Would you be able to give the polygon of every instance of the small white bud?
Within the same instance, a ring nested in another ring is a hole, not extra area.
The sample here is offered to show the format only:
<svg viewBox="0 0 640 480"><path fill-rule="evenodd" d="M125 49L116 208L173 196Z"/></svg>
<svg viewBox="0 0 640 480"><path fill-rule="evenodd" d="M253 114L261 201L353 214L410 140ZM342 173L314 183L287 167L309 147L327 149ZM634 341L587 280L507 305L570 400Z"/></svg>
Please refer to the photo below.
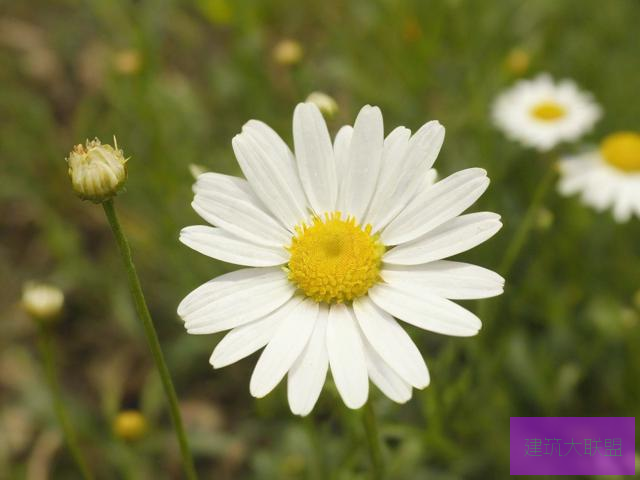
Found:
<svg viewBox="0 0 640 480"><path fill-rule="evenodd" d="M54 319L61 313L64 302L64 293L58 288L51 285L40 283L29 282L23 287L22 304L25 311L36 320L43 321L49 321Z"/></svg>
<svg viewBox="0 0 640 480"><path fill-rule="evenodd" d="M98 139L87 141L85 146L79 144L74 147L67 160L68 166L68 171L75 192L80 198L98 203L105 201L116 195L125 182L127 174L126 165L127 159L124 158L122 151L118 149L114 138L115 148L107 144L102 145Z"/></svg>
<svg viewBox="0 0 640 480"><path fill-rule="evenodd" d="M326 116L330 118L336 114L338 110L338 106L335 100L330 96L323 92L315 91L310 94L305 101L315 104L322 113Z"/></svg>

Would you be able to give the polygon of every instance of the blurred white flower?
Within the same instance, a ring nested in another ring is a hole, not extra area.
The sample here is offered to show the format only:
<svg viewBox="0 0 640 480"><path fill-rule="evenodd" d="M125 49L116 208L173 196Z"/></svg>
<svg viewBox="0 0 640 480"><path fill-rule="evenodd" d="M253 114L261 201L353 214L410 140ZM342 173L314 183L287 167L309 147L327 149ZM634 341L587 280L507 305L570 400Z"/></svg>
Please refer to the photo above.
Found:
<svg viewBox="0 0 640 480"><path fill-rule="evenodd" d="M118 149L117 144L114 137L115 148L107 144L102 144L97 138L91 141L87 140L85 146L79 144L74 147L67 160L68 166L68 171L75 192L80 198L98 203L102 202L116 195L125 182L127 174L126 167L127 159L124 158L122 151Z"/></svg>
<svg viewBox="0 0 640 480"><path fill-rule="evenodd" d="M288 400L293 413L306 416L316 403L329 368L345 404L352 409L362 406L368 398L369 379L392 400L403 403L410 399L413 389L429 385L429 372L415 344L395 318L429 331L456 336L474 336L482 326L477 316L450 300L484 298L502 294L504 281L498 274L477 266L443 259L470 249L494 235L501 227L500 216L487 212L460 215L475 202L490 184L485 171L476 167L461 171L433 184L432 166L444 140L444 128L436 121L427 122L414 134L400 126L384 138L383 117L378 107L364 106L353 125L341 128L332 144L324 119L315 104L307 103L296 106L293 122L295 156L279 135L264 123L251 119L231 142L246 180L214 173L203 173L196 182L193 207L205 220L218 227L193 226L183 229L179 239L194 250L219 260L251 267L223 275L197 288L182 301L177 310L190 334L208 334L232 329L214 349L210 361L215 368L229 365L264 347L249 384L252 396L264 397L288 374Z"/></svg>
<svg viewBox="0 0 640 480"><path fill-rule="evenodd" d="M561 178L558 187L561 194L569 196L579 192L583 202L599 211L611 208L615 219L619 222L627 222L633 214L640 218L640 134L632 132L619 132L610 135L601 142L600 148L575 155L565 157L560 163Z"/></svg>
<svg viewBox="0 0 640 480"><path fill-rule="evenodd" d="M305 101L315 104L324 115L330 118L338 112L338 106L335 100L330 96L323 92L315 91L310 94Z"/></svg>
<svg viewBox="0 0 640 480"><path fill-rule="evenodd" d="M508 138L518 141L525 146L532 147L540 151L548 151L561 142L575 140L590 130L601 115L601 110L590 94L579 90L575 83L569 80L563 80L555 83L549 75L543 74L534 79L520 81L497 97L493 105L492 114L495 125L503 131Z"/></svg>
<svg viewBox="0 0 640 480"><path fill-rule="evenodd" d="M64 302L64 294L60 289L52 285L42 283L28 282L23 288L22 301L22 305L25 311L36 320L48 321L54 319L61 313Z"/></svg>

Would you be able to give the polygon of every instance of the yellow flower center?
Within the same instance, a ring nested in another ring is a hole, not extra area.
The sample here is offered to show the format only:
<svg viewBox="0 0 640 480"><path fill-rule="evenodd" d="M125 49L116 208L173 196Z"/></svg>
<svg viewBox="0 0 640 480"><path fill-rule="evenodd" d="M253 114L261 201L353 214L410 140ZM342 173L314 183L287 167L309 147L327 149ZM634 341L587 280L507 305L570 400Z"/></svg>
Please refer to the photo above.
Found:
<svg viewBox="0 0 640 480"><path fill-rule="evenodd" d="M544 101L537 104L531 108L530 112L532 116L539 120L546 121L554 121L560 119L566 115L566 109L561 105L553 101Z"/></svg>
<svg viewBox="0 0 640 480"><path fill-rule="evenodd" d="M600 148L601 153L606 162L613 166L626 172L640 172L640 134L632 132L619 132L607 136L602 142Z"/></svg>
<svg viewBox="0 0 640 480"><path fill-rule="evenodd" d="M304 294L317 302L338 303L349 301L366 294L370 287L380 280L380 266L385 247L379 242L377 235L371 235L371 224L361 228L352 217L342 220L340 211L325 215L325 219L315 216L311 225L303 223L295 228L297 233L288 249L291 255L288 267L288 277Z"/></svg>

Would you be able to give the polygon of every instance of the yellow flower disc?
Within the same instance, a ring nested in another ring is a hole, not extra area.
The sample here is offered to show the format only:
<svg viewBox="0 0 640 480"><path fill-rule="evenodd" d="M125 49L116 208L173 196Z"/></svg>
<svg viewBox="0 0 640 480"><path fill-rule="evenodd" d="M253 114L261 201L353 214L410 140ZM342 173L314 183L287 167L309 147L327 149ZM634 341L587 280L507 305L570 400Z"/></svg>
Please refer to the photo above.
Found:
<svg viewBox="0 0 640 480"><path fill-rule="evenodd" d="M546 121L554 121L566 116L566 109L561 105L555 102L551 101L545 101L539 103L533 107L532 107L530 111L532 116L539 120Z"/></svg>
<svg viewBox="0 0 640 480"><path fill-rule="evenodd" d="M626 172L640 172L640 134L632 132L619 132L607 136L602 142L600 148L601 153L606 162L615 167Z"/></svg>
<svg viewBox="0 0 640 480"><path fill-rule="evenodd" d="M326 214L324 219L315 216L311 225L302 224L296 227L297 233L288 249L291 255L288 267L288 277L304 294L317 302L340 303L365 295L369 289L380 280L380 266L385 247L378 241L378 235L371 235L371 224L361 228L352 217L342 220L340 212Z"/></svg>

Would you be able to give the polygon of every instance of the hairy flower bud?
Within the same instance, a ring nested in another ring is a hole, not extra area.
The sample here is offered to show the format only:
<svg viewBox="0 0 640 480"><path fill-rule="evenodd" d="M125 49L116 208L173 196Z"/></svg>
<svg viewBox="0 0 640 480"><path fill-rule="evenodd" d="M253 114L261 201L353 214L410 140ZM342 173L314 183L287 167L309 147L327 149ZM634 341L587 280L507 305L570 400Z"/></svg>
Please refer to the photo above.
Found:
<svg viewBox="0 0 640 480"><path fill-rule="evenodd" d="M30 316L39 321L49 321L54 319L61 313L64 302L64 294L60 289L52 285L30 282L23 287L22 306Z"/></svg>
<svg viewBox="0 0 640 480"><path fill-rule="evenodd" d="M310 94L305 101L315 104L318 108L326 117L331 118L336 114L338 110L338 106L335 100L330 96L323 92L315 91Z"/></svg>
<svg viewBox="0 0 640 480"><path fill-rule="evenodd" d="M87 141L85 145L78 144L73 149L67 159L69 175L75 192L80 198L98 203L104 202L116 195L125 182L127 174L126 167L127 159L124 158L122 151L118 149L114 138L115 148L107 144L103 144L97 139Z"/></svg>

